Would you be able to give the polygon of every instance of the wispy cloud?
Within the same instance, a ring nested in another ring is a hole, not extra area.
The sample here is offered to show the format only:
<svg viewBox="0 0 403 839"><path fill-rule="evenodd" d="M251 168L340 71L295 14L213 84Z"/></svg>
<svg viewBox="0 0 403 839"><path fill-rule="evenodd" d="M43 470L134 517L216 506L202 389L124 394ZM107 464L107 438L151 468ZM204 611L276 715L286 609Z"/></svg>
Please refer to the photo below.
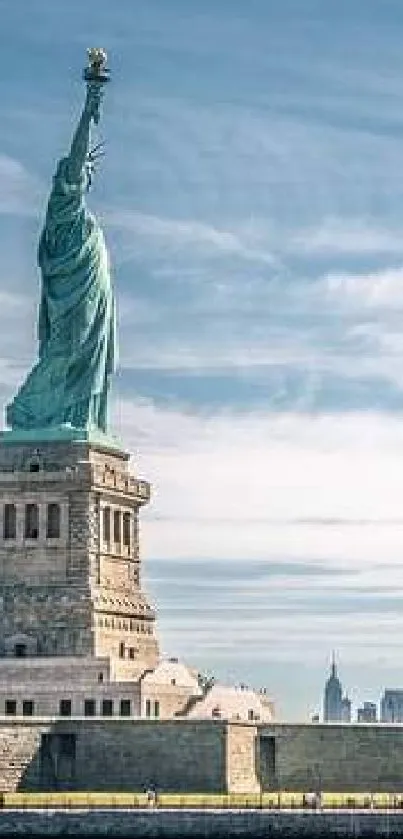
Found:
<svg viewBox="0 0 403 839"><path fill-rule="evenodd" d="M281 555L301 560L335 560L342 564L380 561L379 554L389 562L401 552L403 537L403 521L399 504L403 480L394 464L403 453L403 430L400 421L385 415L306 416L302 415L238 415L230 413L207 417L198 417L176 411L156 410L151 404L126 404L119 405L118 415L122 431L140 449L142 469L154 477L156 496L153 506L156 518L150 518L147 528L148 551L157 556L218 556L240 560L246 556L264 559Z"/></svg>
<svg viewBox="0 0 403 839"><path fill-rule="evenodd" d="M233 255L239 258L272 266L276 258L268 251L258 250L251 246L236 233L225 229L218 229L210 225L192 220L182 220L156 217L133 213L115 212L108 212L105 220L113 227L130 232L131 236L144 237L154 242L160 242L165 249L177 252L183 249L191 249L194 256L194 248L198 248L210 255L223 254ZM132 250L136 253L136 245L132 238Z"/></svg>
<svg viewBox="0 0 403 839"><path fill-rule="evenodd" d="M403 307L403 267L387 268L380 271L361 274L341 274L331 273L325 279L327 293L331 299L352 308L361 308L376 310L392 309L394 311Z"/></svg>
<svg viewBox="0 0 403 839"><path fill-rule="evenodd" d="M30 216L35 215L38 211L40 195L42 191L39 179L33 175L17 160L0 153L0 178L1 182L0 201L0 214Z"/></svg>
<svg viewBox="0 0 403 839"><path fill-rule="evenodd" d="M353 218L329 218L324 220L317 227L300 231L294 235L290 243L291 249L295 249L311 255L328 255L343 254L355 256L359 255L394 254L403 255L403 229L390 229L377 227L369 220Z"/></svg>

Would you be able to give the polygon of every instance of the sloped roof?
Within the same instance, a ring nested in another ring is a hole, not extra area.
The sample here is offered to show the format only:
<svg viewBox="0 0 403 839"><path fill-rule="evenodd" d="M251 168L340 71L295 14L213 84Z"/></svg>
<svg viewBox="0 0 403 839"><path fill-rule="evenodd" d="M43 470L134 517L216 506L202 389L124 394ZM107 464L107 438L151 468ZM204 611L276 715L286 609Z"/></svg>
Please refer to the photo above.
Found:
<svg viewBox="0 0 403 839"><path fill-rule="evenodd" d="M147 671L142 678L142 682L147 685L159 685L164 686L174 684L178 687L191 688L195 696L200 696L202 692L197 679L186 665L176 660L169 659L161 661L153 671Z"/></svg>

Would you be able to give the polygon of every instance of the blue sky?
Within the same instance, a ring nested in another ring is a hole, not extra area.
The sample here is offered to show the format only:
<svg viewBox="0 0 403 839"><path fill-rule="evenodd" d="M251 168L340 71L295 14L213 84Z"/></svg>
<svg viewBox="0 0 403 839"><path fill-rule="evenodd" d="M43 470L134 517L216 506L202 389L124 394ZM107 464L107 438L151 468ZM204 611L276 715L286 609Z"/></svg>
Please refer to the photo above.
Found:
<svg viewBox="0 0 403 839"><path fill-rule="evenodd" d="M332 648L338 652L343 680L354 702L379 697L383 685L403 687L403 515L403 333L403 6L400 0L280 0L71 0L67 2L0 0L0 398L6 403L36 357L35 321L39 290L34 258L50 180L58 157L65 153L84 92L80 77L87 46L102 44L109 51L113 80L107 91L101 135L107 148L89 203L102 219L114 268L120 322L120 367L114 388L114 428L134 454L133 466L154 483L154 501L142 519L146 585L158 605L163 650L215 673L223 680L268 686L282 718L304 719L318 707Z"/></svg>

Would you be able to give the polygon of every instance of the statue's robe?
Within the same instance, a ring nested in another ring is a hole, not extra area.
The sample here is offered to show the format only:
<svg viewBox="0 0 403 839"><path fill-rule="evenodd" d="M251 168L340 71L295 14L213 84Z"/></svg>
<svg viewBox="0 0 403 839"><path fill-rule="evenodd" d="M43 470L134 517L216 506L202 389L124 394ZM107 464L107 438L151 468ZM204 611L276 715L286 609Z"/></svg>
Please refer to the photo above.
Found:
<svg viewBox="0 0 403 839"><path fill-rule="evenodd" d="M34 429L68 424L76 428L97 428L106 432L108 391L109 379L116 366L116 342L115 303L110 274L108 256L102 231L94 216L89 212L85 202L86 180L84 173L72 183L67 159L63 159L59 164L53 183L38 252L38 261L42 276L42 285L38 327L39 359L7 410L7 422L14 429Z"/></svg>

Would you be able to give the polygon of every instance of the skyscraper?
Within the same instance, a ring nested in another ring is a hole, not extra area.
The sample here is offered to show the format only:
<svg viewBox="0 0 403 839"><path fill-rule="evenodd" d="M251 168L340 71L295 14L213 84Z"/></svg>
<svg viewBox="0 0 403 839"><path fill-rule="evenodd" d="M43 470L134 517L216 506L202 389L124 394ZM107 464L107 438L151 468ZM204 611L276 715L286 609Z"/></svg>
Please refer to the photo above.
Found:
<svg viewBox="0 0 403 839"><path fill-rule="evenodd" d="M341 705L341 721L345 723L351 723L351 701L347 695L343 697Z"/></svg>
<svg viewBox="0 0 403 839"><path fill-rule="evenodd" d="M403 689L385 689L384 694L381 700L381 721L389 723L399 723L403 722Z"/></svg>
<svg viewBox="0 0 403 839"><path fill-rule="evenodd" d="M333 652L331 667L331 671L325 685L323 711L323 718L324 722L351 722L351 703L347 696L343 697L343 688L337 673L334 653Z"/></svg>

